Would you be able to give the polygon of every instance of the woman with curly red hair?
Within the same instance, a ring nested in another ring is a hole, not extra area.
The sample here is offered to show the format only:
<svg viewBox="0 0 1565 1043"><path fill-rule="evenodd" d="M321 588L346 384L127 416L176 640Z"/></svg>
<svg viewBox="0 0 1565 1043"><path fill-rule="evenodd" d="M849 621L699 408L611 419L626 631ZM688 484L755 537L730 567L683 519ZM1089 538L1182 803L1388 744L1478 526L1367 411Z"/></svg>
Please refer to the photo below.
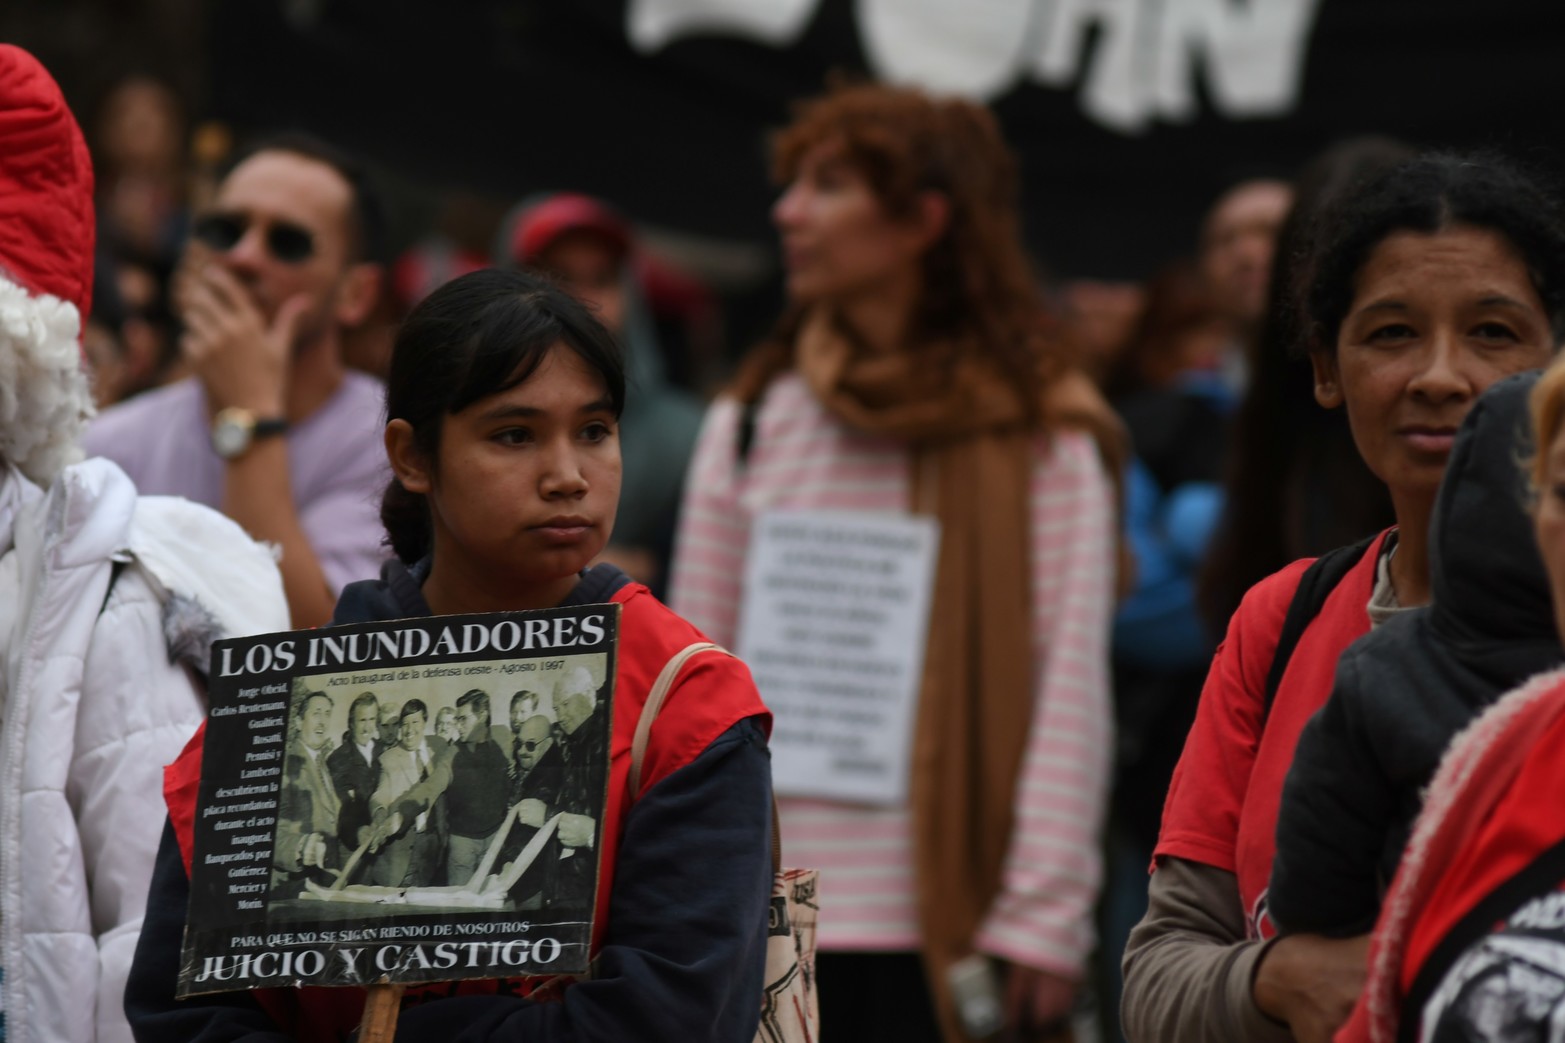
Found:
<svg viewBox="0 0 1565 1043"><path fill-rule="evenodd" d="M1013 1025L1042 1029L1067 1018L1092 940L1090 916L1100 877L1096 844L1110 750L1106 639L1115 576L1115 493L1103 456L1119 453L1120 429L1085 378L1070 366L1042 304L1018 234L1016 166L991 114L977 105L884 86L851 86L807 103L776 143L777 174L786 187L773 212L785 256L788 310L707 419L691 468L673 577L674 604L717 642L733 642L752 522L769 509L822 509L923 514L938 520L941 536L906 800L886 807L790 798L780 801L787 858L822 870L819 973L823 1024L842 1039L963 1039L965 1031L948 987L951 967L977 953L1006 965L1006 1012Z"/></svg>

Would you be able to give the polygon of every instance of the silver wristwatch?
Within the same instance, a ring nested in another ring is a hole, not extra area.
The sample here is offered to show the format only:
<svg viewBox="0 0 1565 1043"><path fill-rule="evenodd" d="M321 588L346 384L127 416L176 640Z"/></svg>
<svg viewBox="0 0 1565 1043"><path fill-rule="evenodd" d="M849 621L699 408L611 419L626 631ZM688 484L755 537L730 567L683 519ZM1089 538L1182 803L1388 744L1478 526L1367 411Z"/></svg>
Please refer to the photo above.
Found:
<svg viewBox="0 0 1565 1043"><path fill-rule="evenodd" d="M258 418L249 410L237 407L229 407L218 412L214 420L210 437L213 450L226 461L240 457L249 450L256 440L287 432L288 424L285 418Z"/></svg>

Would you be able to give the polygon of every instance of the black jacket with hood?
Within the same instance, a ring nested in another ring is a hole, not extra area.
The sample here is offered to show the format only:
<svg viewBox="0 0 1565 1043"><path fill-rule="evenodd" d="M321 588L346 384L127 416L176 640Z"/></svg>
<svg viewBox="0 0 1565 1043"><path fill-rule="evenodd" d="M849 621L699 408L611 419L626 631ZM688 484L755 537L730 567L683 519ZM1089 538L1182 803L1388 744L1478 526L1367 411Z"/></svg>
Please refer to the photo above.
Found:
<svg viewBox="0 0 1565 1043"><path fill-rule="evenodd" d="M1549 584L1536 546L1523 463L1530 451L1527 404L1537 373L1506 378L1478 400L1461 427L1436 502L1430 533L1431 605L1398 614L1351 646L1339 661L1333 694L1303 731L1283 792L1267 909L1281 931L1350 936L1371 929L1435 769L1452 738L1490 704L1523 681L1565 661L1554 623Z"/></svg>

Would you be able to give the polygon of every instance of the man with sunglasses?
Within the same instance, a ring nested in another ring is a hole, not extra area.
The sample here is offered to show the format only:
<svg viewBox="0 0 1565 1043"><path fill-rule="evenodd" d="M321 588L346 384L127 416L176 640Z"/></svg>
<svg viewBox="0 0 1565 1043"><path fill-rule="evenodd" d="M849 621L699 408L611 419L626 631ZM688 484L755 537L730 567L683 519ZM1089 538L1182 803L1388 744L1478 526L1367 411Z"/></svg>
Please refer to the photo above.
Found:
<svg viewBox="0 0 1565 1043"><path fill-rule="evenodd" d="M512 698L513 742L513 775L511 787L511 802L520 805L519 813L527 811L507 835L500 859L502 865L511 862L533 838L552 807L557 808L563 780L564 765L559 744L554 741L554 714L548 704L539 705L538 697L532 692L518 692ZM555 837L520 879L512 893L521 909L541 908L544 894L554 891L558 863L563 849Z"/></svg>
<svg viewBox="0 0 1565 1043"><path fill-rule="evenodd" d="M294 627L316 626L329 621L337 592L350 581L375 576L383 555L377 505L387 478L381 441L381 387L376 380L345 368L342 335L367 319L381 285L379 211L358 168L331 146L296 135L266 143L242 156L219 186L212 206L194 220L192 237L175 279L174 297L183 332L179 344L191 377L103 412L87 433L87 449L121 464L143 493L178 495L219 508L256 538L277 547Z"/></svg>
<svg viewBox="0 0 1565 1043"><path fill-rule="evenodd" d="M559 748L554 741L554 716L547 707L538 707L536 702L518 712L518 701L529 693L519 693L513 698L512 715L514 738L511 750L512 803L528 798L543 800L546 804L557 802L558 790L563 762Z"/></svg>

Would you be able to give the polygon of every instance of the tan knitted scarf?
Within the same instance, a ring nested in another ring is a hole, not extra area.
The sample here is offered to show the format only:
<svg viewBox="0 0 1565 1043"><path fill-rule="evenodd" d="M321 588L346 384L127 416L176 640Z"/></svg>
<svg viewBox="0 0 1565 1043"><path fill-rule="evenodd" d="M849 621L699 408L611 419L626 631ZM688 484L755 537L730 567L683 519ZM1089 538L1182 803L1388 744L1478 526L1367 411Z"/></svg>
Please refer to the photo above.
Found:
<svg viewBox="0 0 1565 1043"><path fill-rule="evenodd" d="M964 1040L947 987L947 967L973 951L972 942L998 891L1012 829L1014 792L1034 707L1029 496L1035 443L1018 389L976 352L945 343L874 356L858 350L827 314L806 317L796 343L795 364L812 391L833 415L852 430L902 439L911 447L912 510L934 516L940 524L939 554L911 768L911 812L917 892L926 970L947 1040ZM1067 377L1044 405L1045 422L1074 418L1110 433L1118 425L1088 381L1079 376Z"/></svg>

